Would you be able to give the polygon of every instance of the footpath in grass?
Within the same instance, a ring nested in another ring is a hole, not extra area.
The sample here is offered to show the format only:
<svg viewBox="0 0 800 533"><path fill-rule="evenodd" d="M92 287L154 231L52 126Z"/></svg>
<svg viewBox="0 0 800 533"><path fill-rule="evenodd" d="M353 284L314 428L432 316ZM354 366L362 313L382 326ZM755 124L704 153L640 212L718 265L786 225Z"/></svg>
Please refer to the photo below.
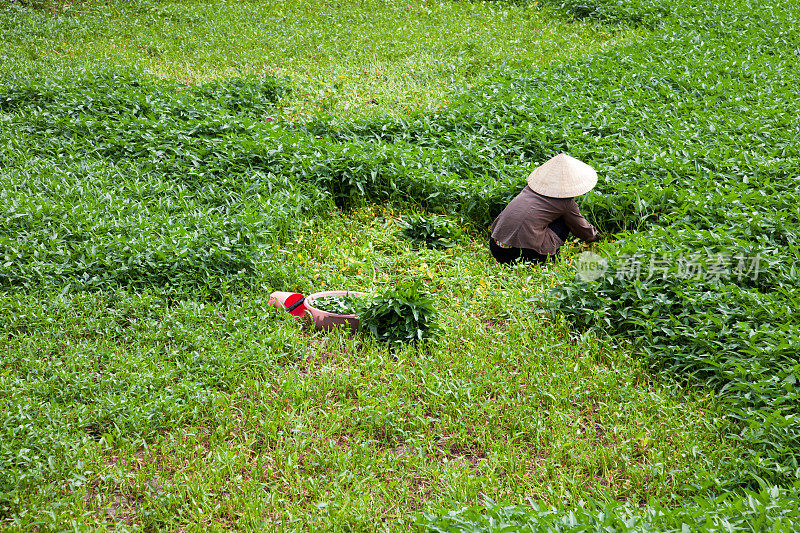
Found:
<svg viewBox="0 0 800 533"><path fill-rule="evenodd" d="M593 2L566 6L573 16L654 28L646 40L546 70L523 68L490 69L488 80L451 97L449 106L396 118L351 118L333 115L293 122L279 112L290 85L276 78L229 80L194 88L113 71L48 76L6 75L0 106L2 205L3 360L2 517L19 528L68 521L156 527L275 527L403 529L415 509L454 508L418 518L421 530L491 530L492 516L527 528L714 529L727 522L740 529L795 529L798 439L796 386L798 182L796 68L798 8L792 4ZM593 164L602 174L596 192L582 199L584 213L617 241L602 249L610 268L591 284L572 276L571 250L554 269L498 269L485 254L482 230L521 185L531 166L562 150ZM314 336L262 308L269 289L380 288L406 278L423 278L443 301L444 338L438 346L395 353L356 338ZM479 236L474 249L456 252L405 249L392 211L369 211L375 203L445 215ZM627 501L632 507L609 505L568 512L586 498ZM502 502L538 501L544 508L476 506L487 498ZM322 223L337 221L340 208L352 219L324 233ZM682 513L668 510L695 495L699 498ZM602 341L610 332L625 349Z"/></svg>

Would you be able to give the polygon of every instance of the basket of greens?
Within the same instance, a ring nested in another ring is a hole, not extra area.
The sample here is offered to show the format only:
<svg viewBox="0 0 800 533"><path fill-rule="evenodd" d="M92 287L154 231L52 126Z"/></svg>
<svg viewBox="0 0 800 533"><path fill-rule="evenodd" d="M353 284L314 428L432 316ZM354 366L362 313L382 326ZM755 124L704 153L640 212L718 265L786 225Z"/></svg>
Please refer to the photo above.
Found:
<svg viewBox="0 0 800 533"><path fill-rule="evenodd" d="M305 305L317 329L328 330L341 326L349 326L352 331L357 331L360 325L357 315L368 297L367 293L350 291L325 291L312 294L306 297Z"/></svg>

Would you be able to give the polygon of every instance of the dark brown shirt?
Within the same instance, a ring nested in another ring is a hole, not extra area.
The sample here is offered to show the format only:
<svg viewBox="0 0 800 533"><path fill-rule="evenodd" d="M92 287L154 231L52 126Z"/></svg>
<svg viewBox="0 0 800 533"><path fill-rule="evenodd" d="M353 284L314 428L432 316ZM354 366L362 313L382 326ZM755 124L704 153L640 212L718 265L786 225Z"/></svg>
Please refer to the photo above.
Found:
<svg viewBox="0 0 800 533"><path fill-rule="evenodd" d="M496 242L514 247L531 249L541 254L553 255L564 243L547 225L562 216L571 233L586 242L596 242L600 237L598 232L580 213L574 198L554 198L541 195L526 186L503 210L491 226L491 236Z"/></svg>

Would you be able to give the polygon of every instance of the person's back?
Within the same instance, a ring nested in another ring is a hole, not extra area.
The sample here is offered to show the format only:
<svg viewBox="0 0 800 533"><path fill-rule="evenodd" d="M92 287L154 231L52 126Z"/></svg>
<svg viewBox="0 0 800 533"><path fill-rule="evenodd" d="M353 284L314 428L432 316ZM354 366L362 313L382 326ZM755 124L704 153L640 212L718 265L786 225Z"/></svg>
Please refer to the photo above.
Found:
<svg viewBox="0 0 800 533"><path fill-rule="evenodd" d="M571 232L579 238L588 242L594 242L600 239L599 233L580 213L574 197L589 191L597 183L597 175L591 167L565 154L559 154L532 172L528 179L528 184L504 209L491 225L490 251L499 263L508 263L520 259L524 261L543 261L556 254Z"/></svg>

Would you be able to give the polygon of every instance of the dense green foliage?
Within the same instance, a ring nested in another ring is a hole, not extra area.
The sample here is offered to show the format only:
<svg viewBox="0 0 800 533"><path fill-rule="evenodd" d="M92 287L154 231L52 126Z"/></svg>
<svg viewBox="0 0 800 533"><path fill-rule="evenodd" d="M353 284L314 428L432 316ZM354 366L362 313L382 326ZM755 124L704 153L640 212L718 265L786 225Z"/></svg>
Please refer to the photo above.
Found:
<svg viewBox="0 0 800 533"><path fill-rule="evenodd" d="M720 497L712 501L698 500L696 505L686 507L677 511L655 504L643 510L612 502L605 504L592 502L570 510L558 510L543 508L533 502L531 506L502 506L489 502L483 507L465 507L442 515L423 513L417 523L418 531L429 533L497 533L513 531L523 533L611 532L628 533L658 532L662 533L705 532L752 532L769 531L785 533L795 532L800 525L800 506L796 495L773 489L756 493L748 493L742 498Z"/></svg>
<svg viewBox="0 0 800 533"><path fill-rule="evenodd" d="M426 215L418 213L412 213L405 216L401 222L401 226L403 230L403 235L411 241L418 242L427 246L437 248L448 248L456 245L462 238L462 234L461 230L453 220L445 216L439 215Z"/></svg>
<svg viewBox="0 0 800 533"><path fill-rule="evenodd" d="M378 296L371 296L362 294L337 296L323 296L313 300L313 307L327 312L345 315L357 315L360 327L378 341L397 348L407 343L435 338L440 332L437 322L437 314L432 295L424 291L419 282L402 284L388 289Z"/></svg>
<svg viewBox="0 0 800 533"><path fill-rule="evenodd" d="M667 501L692 495L698 469L709 468L734 451L713 427L722 415L711 398L653 386L630 353L591 336L574 341L566 324L537 320L524 310L524 297L532 285L548 284L548 272L516 269L501 281L508 294L476 283L496 270L476 246L460 255L414 248L396 238L396 245L369 257L395 275L421 256L438 260L438 280L447 285L439 318L445 330L436 343L392 349L349 331L316 332L269 306L270 290L227 293L222 301L175 300L147 291L85 291L62 295L21 291L0 295L0 417L0 478L2 482L2 529L10 531L59 530L74 522L76 529L165 530L196 526L198 530L372 530L377 520L396 532L409 530L409 514L451 501L471 502L484 493L498 500L523 501L532 494L551 495L548 504L574 493L573 505L582 497ZM367 209L360 218L330 217L323 222L330 236L347 237L346 227L366 232L348 252L370 245L385 244L386 226ZM506 308L514 319L483 323ZM387 280L369 287L377 293ZM546 462L530 452L547 453ZM331 259L330 276L339 269Z"/></svg>
<svg viewBox="0 0 800 533"><path fill-rule="evenodd" d="M325 296L314 299L313 306L318 309L335 314L352 315L356 314L363 306L363 301L367 295L355 294L350 294L342 296Z"/></svg>
<svg viewBox="0 0 800 533"><path fill-rule="evenodd" d="M606 24L641 26L651 29L660 27L665 19L676 7L676 3L659 0L650 1L642 0L546 0L546 3L554 5L560 8L575 20L586 20L599 21Z"/></svg>
<svg viewBox="0 0 800 533"><path fill-rule="evenodd" d="M554 9L528 2L476 2L469 0L428 0L419 3L402 0L305 0L240 1L212 0L40 0L25 2L40 9L21 8L20 0L0 0L0 30L5 47L0 48L0 64L7 70L24 70L34 75L66 67L71 70L104 68L145 70L151 76L194 84L235 77L269 74L291 78L292 92L281 111L281 116L306 119L327 111L342 116L407 116L409 111L446 106L453 90L481 81L499 62L520 65L548 65L632 41L645 31L638 28L617 28L612 31L598 23L573 24L570 17L554 16Z"/></svg>
<svg viewBox="0 0 800 533"><path fill-rule="evenodd" d="M0 157L3 202L0 243L0 287L74 286L80 289L167 287L177 292L206 291L218 296L223 285L249 286L270 254L270 243L291 233L296 216L317 211L318 192L287 177L269 174L269 162L281 145L258 147L249 132L270 127L262 119L283 90L272 80L223 82L191 88L145 81L133 76L91 74L83 78L9 83L0 100L4 119L0 127L6 148ZM282 273L270 267L266 279L279 286Z"/></svg>
<svg viewBox="0 0 800 533"><path fill-rule="evenodd" d="M151 80L139 73L62 72L41 78L5 73L0 89L0 287L5 292L149 291L218 301L231 291L263 286L280 289L312 286L312 275L291 260L277 259L278 249L297 234L298 221L371 202L389 202L458 218L482 230L519 189L532 166L563 150L595 166L602 177L595 191L580 200L583 213L603 231L619 238L603 249L611 266L597 281L568 280L544 301L579 329L598 329L629 340L659 375L688 387L711 387L725 398L739 454L730 458L723 478L697 481L697 489L720 491L782 486L790 495L767 492L714 503L708 525L733 514L747 530L749 517L768 507L771 524L793 508L800 475L800 439L797 347L800 341L797 256L800 227L800 139L797 56L800 9L791 1L749 4L705 1L680 3L602 2L563 3L574 17L660 28L648 40L542 72L518 67L497 69L493 81L465 90L450 106L408 117L355 120L333 116L295 123L275 113L290 82L273 78L233 80L198 86ZM0 467L0 517L25 507L20 489L76 475L75 460L91 438L145 439L203 409L233 385L232 368L248 368L249 360L170 359L143 384L134 359L101 361L110 372L68 382L32 348L3 359L4 383L48 394L23 405L4 396ZM394 292L366 326L387 342L424 338L432 303ZM428 517L431 530L493 530L474 525L490 516L545 530L572 527L550 511L489 509L487 516L472 508L449 517ZM680 529L681 520L706 520L702 502L684 515L647 516L639 529ZM5 343L54 317L18 318L9 307ZM621 510L606 524L600 510L576 511L580 527L594 520L619 529L634 518L633 511ZM102 318L109 339L124 333L125 316ZM290 357L292 341L276 337L275 358ZM124 400L132 395L151 400L138 411ZM169 346L176 333L171 331L152 345ZM75 358L64 365L95 365Z"/></svg>
<svg viewBox="0 0 800 533"><path fill-rule="evenodd" d="M798 38L785 30L796 25L800 14L794 5L678 4L677 15L649 45L622 50L541 80L512 81L532 99L551 105L550 128L561 133L562 147L606 170L606 181L583 200L583 212L607 231L640 230L605 248L609 267L598 280L588 282L580 277L567 282L544 299L580 329L597 329L628 338L662 377L689 386L710 386L719 390L729 405L730 417L741 424L741 432L730 436L742 447L730 477L714 480L723 488L781 486L796 490L800 482L800 397L798 393L800 332L797 259L800 228L800 154L798 147L796 53ZM517 522L495 509L433 520L433 531L493 531L510 522L533 531L601 530L607 526L616 531L680 530L686 522L691 530L715 530L723 525L732 530L797 529L797 516L783 516L797 501L775 500L764 491L749 512L733 511L750 500L734 499L722 510L664 514L665 519L653 522L634 512L610 517L602 509L563 519L549 512L517 510ZM519 104L528 118L539 104ZM572 95L558 90L569 86Z"/></svg>
<svg viewBox="0 0 800 533"><path fill-rule="evenodd" d="M437 314L434 298L421 287L419 282L413 282L388 289L382 295L368 299L358 314L361 327L381 342L397 347L410 342L418 342L435 338L440 332L437 320Z"/></svg>
<svg viewBox="0 0 800 533"><path fill-rule="evenodd" d="M4 298L0 313L4 334L0 341L4 356L0 364L0 406L3 418L0 427L0 521L31 510L30 491L38 487L51 494L84 486L93 474L87 467L98 447L112 447L129 443L144 444L170 428L205 419L227 402L227 395L245 383L298 358L300 351L296 334L284 327L271 327L269 335L263 335L264 324L260 321L234 322L228 312L211 312L205 304L188 301L175 305L163 298L145 295L136 301L123 293L111 293L96 299L79 296L43 299L41 305L31 306L28 302L37 296L21 294ZM244 302L253 311L265 312L263 308ZM62 512L57 504L50 513Z"/></svg>

